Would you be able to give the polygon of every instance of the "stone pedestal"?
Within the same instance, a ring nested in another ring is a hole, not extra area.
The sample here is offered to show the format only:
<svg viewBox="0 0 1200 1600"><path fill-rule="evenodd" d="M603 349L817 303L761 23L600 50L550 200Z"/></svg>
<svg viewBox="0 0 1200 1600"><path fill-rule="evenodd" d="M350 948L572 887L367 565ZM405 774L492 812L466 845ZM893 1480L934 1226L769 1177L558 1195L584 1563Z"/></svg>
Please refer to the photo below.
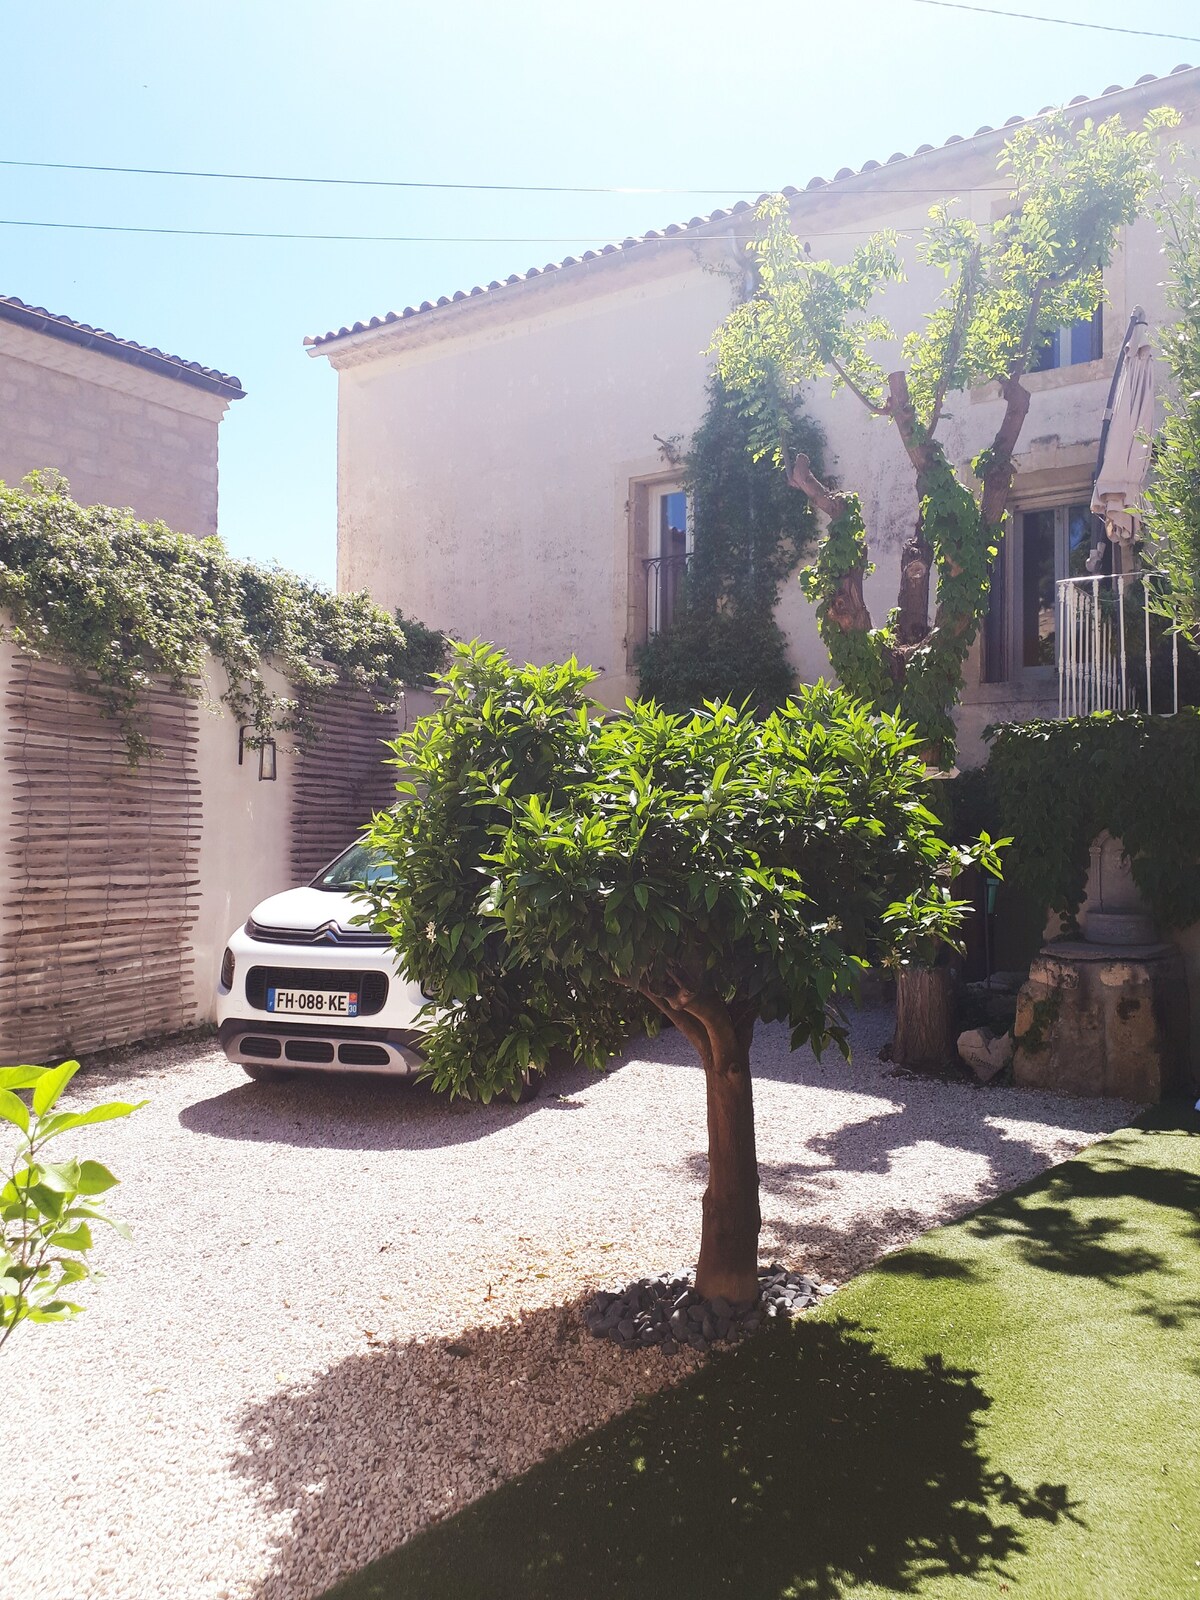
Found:
<svg viewBox="0 0 1200 1600"><path fill-rule="evenodd" d="M1046 945L1037 956L1019 996L1015 1026L1014 1079L1019 1084L1065 1093L1120 1097L1147 1103L1188 1087L1190 1029L1186 981L1177 949L1165 944L1112 945L1063 941Z"/></svg>

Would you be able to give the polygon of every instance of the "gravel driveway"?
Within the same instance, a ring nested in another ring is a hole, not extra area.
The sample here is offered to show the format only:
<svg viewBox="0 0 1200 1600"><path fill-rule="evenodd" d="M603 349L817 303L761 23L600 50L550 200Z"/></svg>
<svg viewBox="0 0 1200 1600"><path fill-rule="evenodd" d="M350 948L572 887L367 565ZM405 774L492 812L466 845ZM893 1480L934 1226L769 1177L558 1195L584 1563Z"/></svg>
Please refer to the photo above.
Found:
<svg viewBox="0 0 1200 1600"><path fill-rule="evenodd" d="M682 1040L671 1034L638 1046L604 1077L573 1069L553 1075L542 1099L526 1107L448 1105L417 1085L313 1078L253 1085L207 1044L148 1051L84 1076L76 1100L150 1098L134 1119L81 1132L79 1150L109 1162L123 1179L112 1208L134 1226L134 1243L105 1239L97 1253L110 1276L86 1290L87 1313L73 1324L20 1331L0 1358L11 1438L32 1438L33 1470L7 1477L0 1531L0 1593L25 1600L219 1600L311 1600L332 1582L698 1363L699 1356L628 1355L580 1333L577 1304L590 1287L695 1260L706 1128L702 1076ZM951 1086L895 1075L876 1059L891 1019L871 1011L856 1020L854 1064L788 1053L783 1029L761 1029L754 1053L764 1220L763 1251L835 1282L934 1223L957 1215L1127 1120L1131 1107L1014 1090Z"/></svg>

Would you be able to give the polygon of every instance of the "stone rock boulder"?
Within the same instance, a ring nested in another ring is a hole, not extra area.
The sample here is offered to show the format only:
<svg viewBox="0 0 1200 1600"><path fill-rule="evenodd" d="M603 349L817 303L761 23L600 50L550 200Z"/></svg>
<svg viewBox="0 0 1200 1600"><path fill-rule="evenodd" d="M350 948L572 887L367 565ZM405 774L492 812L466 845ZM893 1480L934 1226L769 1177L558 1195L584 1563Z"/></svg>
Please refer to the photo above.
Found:
<svg viewBox="0 0 1200 1600"><path fill-rule="evenodd" d="M959 1056L981 1082L986 1083L997 1077L1012 1061L1014 1048L1012 1036L1007 1033L997 1035L989 1028L983 1027L965 1031L958 1036L957 1047Z"/></svg>
<svg viewBox="0 0 1200 1600"><path fill-rule="evenodd" d="M1014 1077L1017 1084L1071 1094L1122 1097L1143 1104L1188 1087L1189 1019L1187 987L1179 955L1172 945L1142 945L1122 948L1064 940L1042 947L1019 994L1015 1027Z"/></svg>

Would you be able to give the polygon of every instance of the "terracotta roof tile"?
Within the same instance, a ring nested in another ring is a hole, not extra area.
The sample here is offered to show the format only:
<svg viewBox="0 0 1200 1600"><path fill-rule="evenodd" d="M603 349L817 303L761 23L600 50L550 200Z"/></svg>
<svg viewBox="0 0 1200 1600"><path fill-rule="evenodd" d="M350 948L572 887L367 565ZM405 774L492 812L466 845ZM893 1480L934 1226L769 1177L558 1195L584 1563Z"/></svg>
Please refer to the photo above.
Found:
<svg viewBox="0 0 1200 1600"><path fill-rule="evenodd" d="M572 267L664 238L674 238L751 209L751 202L741 200L731 207L692 217L686 224L670 223L666 227L587 251L580 256L567 256L560 262L510 275L503 283L493 279L486 289L476 286L469 291L470 296L494 292L555 270ZM433 302L425 301L418 307L408 306L401 312L388 312L385 316L305 338L304 344L314 352L330 342L433 309ZM871 173L932 152L938 147L923 143L910 155L896 151L884 163L868 159L858 171L849 167L841 167L830 181L815 175L805 186L805 192L831 187L863 174ZM1136 80L1135 88L1154 82L1166 82L1172 76L1198 70L1183 62L1162 78L1149 73ZM1107 86L1100 96L1078 95L1068 103L1072 107L1124 91L1122 85ZM1030 119L1013 115L1002 124L1005 129L1016 126ZM989 125L981 125L972 137L984 137L997 131ZM955 134L945 139L942 148L965 142L963 136ZM794 198L802 191L788 185L781 192L786 199ZM1035 115L1042 116L1054 110L1053 106L1045 106ZM466 296L460 291L451 297L454 302ZM436 303L440 306L449 303L444 297Z"/></svg>
<svg viewBox="0 0 1200 1600"><path fill-rule="evenodd" d="M0 319L82 346L158 373L233 399L244 397L244 391L238 378L164 352L155 347L147 347L92 326L26 303L15 297L0 295Z"/></svg>

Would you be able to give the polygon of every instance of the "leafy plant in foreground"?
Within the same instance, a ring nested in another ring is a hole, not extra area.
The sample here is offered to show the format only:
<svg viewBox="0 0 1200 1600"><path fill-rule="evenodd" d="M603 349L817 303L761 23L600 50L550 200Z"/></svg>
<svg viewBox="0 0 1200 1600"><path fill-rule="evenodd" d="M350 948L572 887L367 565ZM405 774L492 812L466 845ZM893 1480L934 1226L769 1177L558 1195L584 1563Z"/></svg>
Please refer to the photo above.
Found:
<svg viewBox="0 0 1200 1600"><path fill-rule="evenodd" d="M62 1322L83 1309L63 1294L94 1274L85 1259L93 1244L92 1224L102 1222L129 1238L126 1225L108 1216L99 1197L119 1182L105 1166L95 1160L46 1161L46 1146L77 1128L125 1117L146 1103L110 1102L79 1112L55 1111L55 1105L81 1065L72 1059L56 1067L20 1066L0 1068L0 1119L18 1130L20 1137L6 1171L0 1195L0 1348L20 1322Z"/></svg>

